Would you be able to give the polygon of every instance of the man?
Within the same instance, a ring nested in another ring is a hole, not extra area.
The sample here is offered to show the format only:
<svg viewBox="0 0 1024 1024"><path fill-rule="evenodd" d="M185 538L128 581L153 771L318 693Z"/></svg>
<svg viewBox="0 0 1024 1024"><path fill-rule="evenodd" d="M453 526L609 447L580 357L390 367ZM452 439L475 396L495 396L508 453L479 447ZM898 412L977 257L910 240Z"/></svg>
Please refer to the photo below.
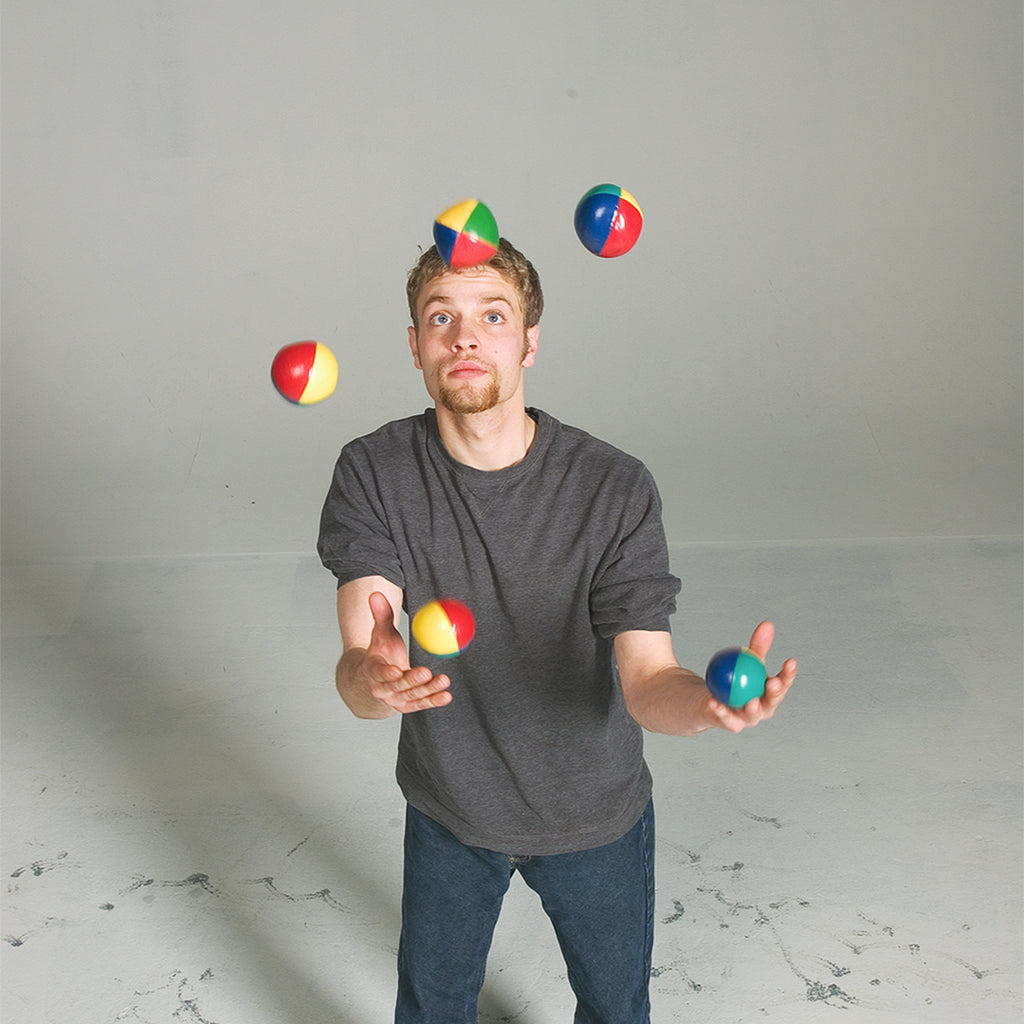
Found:
<svg viewBox="0 0 1024 1024"><path fill-rule="evenodd" d="M424 414L391 423L343 448L323 511L318 551L338 579L338 616L344 650L335 674L339 694L362 719L403 715L396 775L407 802L397 1024L475 1023L486 958L504 893L515 870L538 894L556 932L577 1001L576 1024L647 1024L654 908L652 784L642 753L642 729L686 736L717 727L737 732L772 716L795 678L796 663L788 660L760 699L733 710L712 699L701 678L678 666L668 628L680 582L670 573L658 491L641 462L525 403L524 372L536 359L543 301L539 278L529 261L503 238L497 255L484 266L454 271L430 248L409 275L410 350L435 406ZM454 662L442 662L400 636L397 617L439 597L459 598L476 613L477 637ZM773 639L773 625L761 623L749 645L764 657Z"/></svg>

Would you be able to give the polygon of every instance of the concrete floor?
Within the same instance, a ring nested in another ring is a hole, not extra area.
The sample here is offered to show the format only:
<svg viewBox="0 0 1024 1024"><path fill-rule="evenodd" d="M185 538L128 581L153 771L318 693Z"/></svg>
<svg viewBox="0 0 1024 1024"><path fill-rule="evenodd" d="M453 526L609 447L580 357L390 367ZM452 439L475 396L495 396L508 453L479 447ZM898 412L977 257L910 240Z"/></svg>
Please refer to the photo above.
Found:
<svg viewBox="0 0 1024 1024"><path fill-rule="evenodd" d="M3 570L3 1021L7 1024L371 1024L390 1020L398 913L402 801L391 778L397 723L356 722L333 693L332 668L338 651L331 579L310 556L257 556L4 565ZM675 624L679 658L699 670L715 648L743 640L761 616L778 622L777 655L801 660L799 684L776 719L741 737L715 733L687 740L649 737L648 752L657 787L659 878L653 999L658 1023L851 1022L858 1024L1018 1024L1022 1014L1021 755L1022 751L1021 548L1019 538L673 548L674 567L685 583ZM499 926L480 1016L486 1023L569 1024L573 1004L553 939L531 893L515 885Z"/></svg>

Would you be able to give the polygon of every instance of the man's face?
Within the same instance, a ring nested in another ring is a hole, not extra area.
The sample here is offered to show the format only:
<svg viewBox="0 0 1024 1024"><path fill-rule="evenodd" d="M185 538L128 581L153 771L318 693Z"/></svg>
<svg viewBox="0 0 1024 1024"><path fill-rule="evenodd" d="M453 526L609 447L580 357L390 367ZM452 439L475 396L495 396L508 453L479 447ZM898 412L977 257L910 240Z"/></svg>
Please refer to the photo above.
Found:
<svg viewBox="0 0 1024 1024"><path fill-rule="evenodd" d="M409 327L409 341L415 364L423 373L427 390L437 404L456 414L468 414L487 411L522 393L522 370L534 362L540 326L525 328L522 310L514 287L493 268L486 266L462 272L449 271L426 283L417 299L418 328Z"/></svg>

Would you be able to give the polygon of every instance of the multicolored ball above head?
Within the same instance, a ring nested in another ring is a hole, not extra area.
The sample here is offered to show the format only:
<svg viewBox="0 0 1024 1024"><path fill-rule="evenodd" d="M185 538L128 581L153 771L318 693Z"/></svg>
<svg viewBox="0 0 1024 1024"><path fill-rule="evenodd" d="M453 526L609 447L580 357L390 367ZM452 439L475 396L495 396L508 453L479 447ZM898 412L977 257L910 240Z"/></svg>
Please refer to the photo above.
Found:
<svg viewBox="0 0 1024 1024"><path fill-rule="evenodd" d="M413 636L421 648L435 656L445 658L454 657L464 651L472 640L475 633L475 620L473 614L465 604L453 599L437 599L423 606L414 616L411 627Z"/></svg>
<svg viewBox="0 0 1024 1024"><path fill-rule="evenodd" d="M582 244L592 253L603 258L619 257L632 249L640 235L643 223L643 215L635 198L627 191L613 184L602 184L590 189L580 200L575 210L574 221L575 230Z"/></svg>
<svg viewBox="0 0 1024 1024"><path fill-rule="evenodd" d="M764 661L748 647L734 647L721 650L714 655L707 666L705 678L709 690L714 698L722 703L735 708L741 707L751 700L763 696L766 682L766 669Z"/></svg>
<svg viewBox="0 0 1024 1024"><path fill-rule="evenodd" d="M475 266L486 263L496 254L499 243L499 233L495 219L489 208L477 199L468 199L450 208L436 218L433 228L433 236L439 252L449 267L455 269Z"/></svg>
<svg viewBox="0 0 1024 1024"><path fill-rule="evenodd" d="M325 346L314 341L304 341L288 345L279 350L272 363L271 374L274 385L282 396L294 404L309 405L327 398L336 388L338 377L338 365L334 354Z"/></svg>

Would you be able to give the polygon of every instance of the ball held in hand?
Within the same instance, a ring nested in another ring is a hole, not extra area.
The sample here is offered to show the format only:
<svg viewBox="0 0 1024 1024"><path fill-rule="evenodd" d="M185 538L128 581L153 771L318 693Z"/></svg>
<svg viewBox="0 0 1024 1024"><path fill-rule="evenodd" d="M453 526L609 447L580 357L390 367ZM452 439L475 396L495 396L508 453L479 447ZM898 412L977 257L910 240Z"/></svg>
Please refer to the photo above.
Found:
<svg viewBox="0 0 1024 1024"><path fill-rule="evenodd" d="M708 688L716 700L733 708L743 707L750 700L761 697L764 693L767 675L764 661L748 647L732 647L721 650L714 655L708 664L705 677Z"/></svg>

